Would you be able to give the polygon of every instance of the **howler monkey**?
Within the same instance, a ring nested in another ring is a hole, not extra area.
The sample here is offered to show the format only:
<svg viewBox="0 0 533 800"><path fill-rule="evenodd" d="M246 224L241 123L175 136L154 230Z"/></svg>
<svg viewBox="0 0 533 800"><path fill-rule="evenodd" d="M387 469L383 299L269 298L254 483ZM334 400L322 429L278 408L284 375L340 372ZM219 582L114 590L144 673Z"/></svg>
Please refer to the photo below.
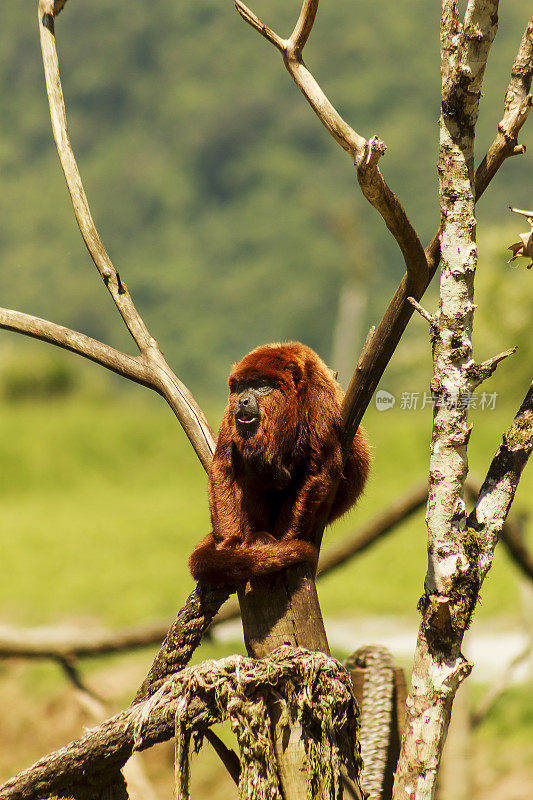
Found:
<svg viewBox="0 0 533 800"><path fill-rule="evenodd" d="M343 392L329 369L314 351L299 342L270 344L256 348L234 366L229 378L230 395L221 425L209 477L209 500L213 530L193 550L189 563L193 578L216 584L232 584L303 561L309 562L315 569L317 562L316 529L328 501L331 487L339 480L328 518L330 523L349 509L363 490L369 467L369 449L363 432L358 429L343 470L340 439Z"/></svg>

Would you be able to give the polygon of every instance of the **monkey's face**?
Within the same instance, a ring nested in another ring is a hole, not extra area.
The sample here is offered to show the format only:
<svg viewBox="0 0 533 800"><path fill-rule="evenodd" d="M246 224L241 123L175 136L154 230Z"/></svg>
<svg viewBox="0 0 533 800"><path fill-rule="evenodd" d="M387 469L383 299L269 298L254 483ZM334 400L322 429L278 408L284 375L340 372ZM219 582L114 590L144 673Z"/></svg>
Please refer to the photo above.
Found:
<svg viewBox="0 0 533 800"><path fill-rule="evenodd" d="M298 408L293 384L289 385L288 377L271 374L264 375L242 375L230 379L230 395L225 417L231 442L236 446L242 457L257 469L275 470L285 461L292 450L297 437L298 425Z"/></svg>
<svg viewBox="0 0 533 800"><path fill-rule="evenodd" d="M289 464L293 466L304 458L309 448L309 430L315 428L316 409L320 409L320 415L327 415L332 392L322 397L320 391L323 384L330 386L331 378L327 369L313 351L298 343L263 345L254 350L233 366L229 379L230 394L219 436L218 445L230 460L235 448L251 470L272 472Z"/></svg>
<svg viewBox="0 0 533 800"><path fill-rule="evenodd" d="M261 416L265 414L264 402L267 397L277 390L275 383L267 377L261 377L254 379L233 381L230 387L231 393L234 397L234 416L237 433L245 439L247 439L255 434L260 426Z"/></svg>

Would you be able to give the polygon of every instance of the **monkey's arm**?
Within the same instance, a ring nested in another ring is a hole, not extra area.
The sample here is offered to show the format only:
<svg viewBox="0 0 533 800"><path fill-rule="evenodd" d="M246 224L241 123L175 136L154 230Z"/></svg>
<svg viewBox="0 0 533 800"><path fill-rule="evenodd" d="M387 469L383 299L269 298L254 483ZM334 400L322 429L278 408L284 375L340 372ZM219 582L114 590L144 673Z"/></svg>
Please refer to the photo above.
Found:
<svg viewBox="0 0 533 800"><path fill-rule="evenodd" d="M308 541L300 541L296 538L280 540L266 530L252 530L249 517L244 509L247 503L253 507L254 520L258 527L266 528L270 512L265 498L261 496L244 498L242 486L226 468L215 461L210 480L209 493L213 530L194 549L189 561L190 570L194 578L216 584L235 584L254 576L272 572L306 560L316 569L317 549Z"/></svg>
<svg viewBox="0 0 533 800"><path fill-rule="evenodd" d="M244 501L242 487L227 464L215 454L211 468L208 491L212 525L213 529L212 535L218 544L227 540L233 546L245 539L251 530L247 517L243 512L243 505Z"/></svg>
<svg viewBox="0 0 533 800"><path fill-rule="evenodd" d="M328 499L328 493L335 480L336 476L331 474L331 466L327 469L322 469L305 476L295 490L293 496L289 497L281 509L276 522L273 533L275 538L281 541L303 540L309 542L314 541L316 524L321 520L321 514Z"/></svg>
<svg viewBox="0 0 533 800"><path fill-rule="evenodd" d="M209 486L209 496L213 529L194 549L189 561L190 570L194 578L216 584L235 584L254 576L273 572L296 563L306 561L316 568L318 557L317 548L311 543L309 527L323 498L323 475L304 478L301 486L297 486L287 499L275 524L273 534L265 530L269 523L270 511L267 500L263 495L244 495L243 487L223 461L214 459Z"/></svg>

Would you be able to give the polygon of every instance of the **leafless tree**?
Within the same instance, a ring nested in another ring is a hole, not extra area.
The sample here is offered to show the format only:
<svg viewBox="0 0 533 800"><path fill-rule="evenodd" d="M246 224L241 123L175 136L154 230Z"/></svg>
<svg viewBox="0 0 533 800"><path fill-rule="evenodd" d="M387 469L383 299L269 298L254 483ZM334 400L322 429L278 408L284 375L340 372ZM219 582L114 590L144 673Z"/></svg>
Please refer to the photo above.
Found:
<svg viewBox="0 0 533 800"><path fill-rule="evenodd" d="M393 797L425 799L434 796L438 766L456 689L471 669L461 653L461 643L522 471L533 446L533 386L529 390L488 471L473 512L467 516L463 499L469 433L466 398L512 350L476 364L471 345L476 244L475 204L507 157L524 154L517 136L531 109L530 87L533 68L533 18L529 20L513 64L502 117L492 146L474 171L474 137L484 69L497 28L498 0L468 0L462 20L455 0L443 0L441 30L441 107L438 166L441 227L425 250L395 193L389 188L378 166L386 147L376 135L366 140L341 117L304 63L303 51L315 21L319 0L304 0L292 34L285 40L266 25L239 0L235 4L242 18L279 50L285 67L322 123L353 162L361 191L382 217L400 248L407 269L378 326L369 332L343 404L345 454L376 387L415 308L430 324L434 362L432 383L435 405L427 517L429 563L421 605L422 616L401 750ZM0 787L0 798L128 796L119 771L133 750L175 734L181 746L190 732L186 725L202 717L205 726L216 717L210 698L203 709L191 702L185 710L180 693L191 696L187 686L207 680L203 671L192 674L179 672L229 592L199 585L178 617L137 696L137 702L119 715ZM139 351L133 357L76 331L15 311L0 308L0 327L28 335L77 353L160 393L173 409L206 471L214 449L214 437L194 397L173 373L135 307L123 277L114 269L96 230L69 140L55 44L55 19L66 0L38 0L39 27L53 131L79 227L90 255ZM311 573L302 565L237 588L248 650L256 658L272 658L277 670L276 686L283 686L283 664L288 674L302 663L300 650L279 656L280 643L330 653ZM276 718L273 745L282 795L286 800L305 796L307 779L301 768L306 756L296 721L286 742L284 721ZM442 259L440 309L432 315L419 302ZM336 686L339 708L349 708L344 685L334 662L319 662ZM342 791L337 776L331 785L332 797ZM232 662L224 670L246 669ZM264 675L264 662L259 662L257 675ZM249 797L263 796L250 789ZM270 772L264 779L272 787Z"/></svg>

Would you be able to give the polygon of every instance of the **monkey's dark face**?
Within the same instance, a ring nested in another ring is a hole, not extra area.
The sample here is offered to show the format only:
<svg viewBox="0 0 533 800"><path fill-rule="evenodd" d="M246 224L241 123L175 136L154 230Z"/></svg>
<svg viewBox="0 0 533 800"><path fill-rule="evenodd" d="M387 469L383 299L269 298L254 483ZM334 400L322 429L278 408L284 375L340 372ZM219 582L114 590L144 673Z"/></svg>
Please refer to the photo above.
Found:
<svg viewBox="0 0 533 800"><path fill-rule="evenodd" d="M232 381L230 388L232 397L234 401L234 414L237 433L246 439L254 435L260 426L265 398L275 392L277 388L272 380L266 377L260 377L254 379Z"/></svg>
<svg viewBox="0 0 533 800"><path fill-rule="evenodd" d="M219 434L219 443L229 459L236 450L250 470L260 472L279 472L285 463L293 463L301 454L298 444L299 430L305 428L306 405L301 402L300 390L305 393L305 358L300 357L302 345L288 344L263 346L252 351L233 367L229 380L230 395Z"/></svg>

